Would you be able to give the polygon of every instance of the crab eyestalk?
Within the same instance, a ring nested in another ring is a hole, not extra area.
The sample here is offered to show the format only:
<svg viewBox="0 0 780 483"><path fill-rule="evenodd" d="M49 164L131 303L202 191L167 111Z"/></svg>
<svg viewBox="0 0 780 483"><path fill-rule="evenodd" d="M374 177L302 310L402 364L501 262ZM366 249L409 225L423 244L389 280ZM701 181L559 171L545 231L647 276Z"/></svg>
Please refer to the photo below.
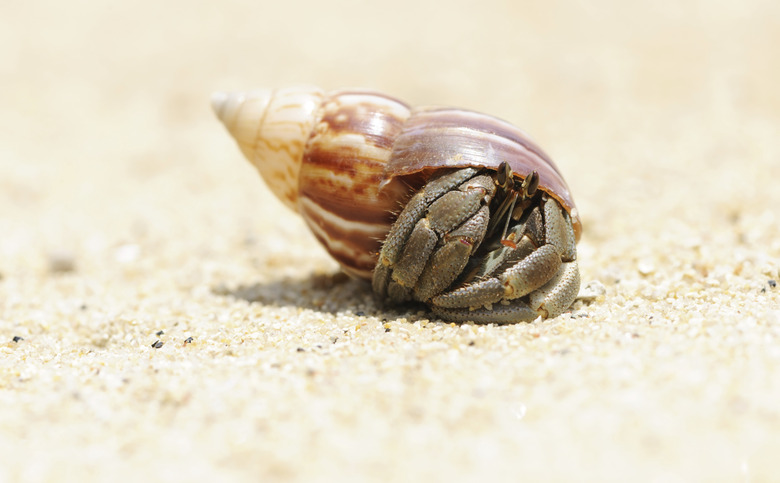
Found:
<svg viewBox="0 0 780 483"><path fill-rule="evenodd" d="M539 174L535 171L532 172L521 181L519 189L515 188L516 181L510 168L508 163L503 162L499 165L496 175L495 183L503 197L494 215L488 228L488 234L492 234L501 220L505 220L500 242L506 246L515 247L514 240L507 238L507 232L511 219L518 220L528 206L531 199L535 194L539 183ZM521 204L517 204L519 198Z"/></svg>

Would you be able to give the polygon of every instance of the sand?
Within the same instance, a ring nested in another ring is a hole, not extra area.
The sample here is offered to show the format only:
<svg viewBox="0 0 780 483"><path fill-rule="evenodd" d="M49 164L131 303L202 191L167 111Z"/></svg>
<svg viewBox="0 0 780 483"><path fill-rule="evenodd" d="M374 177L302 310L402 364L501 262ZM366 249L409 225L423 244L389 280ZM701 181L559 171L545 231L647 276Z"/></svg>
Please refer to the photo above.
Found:
<svg viewBox="0 0 780 483"><path fill-rule="evenodd" d="M780 443L780 116L780 3L768 1L679 2L557 1L518 6L509 2L277 2L140 2L5 2L0 12L0 481L445 481L775 481ZM458 105L497 115L525 128L558 163L574 194L585 228L578 250L582 277L596 291L556 319L506 326L443 323L418 308L378 309L367 287L342 275L302 222L273 197L209 110L211 91L300 84L373 87L418 104Z"/></svg>

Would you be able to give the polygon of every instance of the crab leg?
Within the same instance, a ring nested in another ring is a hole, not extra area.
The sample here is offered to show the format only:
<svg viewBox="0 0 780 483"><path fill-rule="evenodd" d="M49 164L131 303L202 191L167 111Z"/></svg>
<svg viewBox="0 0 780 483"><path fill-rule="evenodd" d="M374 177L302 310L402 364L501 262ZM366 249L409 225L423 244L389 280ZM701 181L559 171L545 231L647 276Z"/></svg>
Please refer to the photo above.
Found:
<svg viewBox="0 0 780 483"><path fill-rule="evenodd" d="M451 285L462 272L468 262L471 255L481 243L487 229L490 214L488 206L483 206L480 210L455 230L447 234L443 238L444 244L433 253L421 274L414 291L415 298L420 301L426 301Z"/></svg>
<svg viewBox="0 0 780 483"><path fill-rule="evenodd" d="M405 296L401 301L395 297L391 297L393 302L398 302L409 300L410 291L415 285L437 243L438 238L434 230L431 228L428 220L425 218L418 222L413 230L403 251L392 269L392 277L390 283L391 286L395 284L405 288ZM396 288L391 291L395 292Z"/></svg>
<svg viewBox="0 0 780 483"><path fill-rule="evenodd" d="M503 284L496 278L489 278L481 281L468 284L451 292L445 293L432 298L431 302L434 307L449 308L477 308L490 305L499 301L504 298L505 289Z"/></svg>
<svg viewBox="0 0 780 483"><path fill-rule="evenodd" d="M410 299L412 294L418 301L425 301L445 289L458 277L484 236L490 216L488 205L494 194L495 186L491 176L474 176L475 170L463 169L433 181L412 199L399 217L400 222L395 224L380 254L380 260L374 273L374 290L384 290L391 302L402 302ZM412 221L411 217L418 217L410 233L405 234ZM463 182L462 178L467 175L473 176Z"/></svg>
<svg viewBox="0 0 780 483"><path fill-rule="evenodd" d="M561 314L572 304L578 293L580 284L579 272L576 261L562 264L560 269L550 281L539 289L530 294L530 305L519 300L515 300L508 304L502 303L494 303L474 310L466 308L451 308L437 304L432 305L432 311L438 316L446 320L458 322L471 321L481 323L509 323L534 321L537 317L552 318ZM491 285L495 285L494 290L502 290L503 286L498 283L497 279L488 279L482 288L486 288ZM475 299L481 297L474 291ZM447 295L433 299L436 300Z"/></svg>
<svg viewBox="0 0 780 483"><path fill-rule="evenodd" d="M515 225L510 231L509 237L513 240L519 239L515 248L501 246L489 252L465 279L465 284L451 291L433 297L430 302L438 315L449 320L498 321L510 321L533 320L538 316L555 317L567 309L576 297L580 284L578 268L576 262L575 240L571 223L556 201L545 197L541 203L541 209L535 209L529 213L522 224Z"/></svg>
<svg viewBox="0 0 780 483"><path fill-rule="evenodd" d="M479 307L497 302L503 299L510 300L522 297L547 284L557 273L561 264L560 256L553 245L544 245L505 271L499 276L468 284L451 292L434 297L431 301L434 305L445 307Z"/></svg>
<svg viewBox="0 0 780 483"><path fill-rule="evenodd" d="M518 298L528 294L547 283L557 272L561 264L561 257L554 245L544 245L524 259L511 267L498 277L505 289L505 298L509 300Z"/></svg>
<svg viewBox="0 0 780 483"><path fill-rule="evenodd" d="M576 297L580 283L576 257L575 237L571 219L556 200L545 193L533 197L538 176L534 173L526 178L521 191L505 198L498 209L508 221L503 233L494 232L496 216L490 212L490 202L496 194L498 180L467 167L434 179L414 196L401 213L384 243L373 277L373 287L378 296L395 303L415 300L427 303L438 316L447 320L503 323L535 320L539 316L554 317L566 310ZM490 241L480 252L479 259L471 260L487 235ZM512 190L511 183L505 180L497 189ZM457 288L448 288L457 281Z"/></svg>
<svg viewBox="0 0 780 483"><path fill-rule="evenodd" d="M460 169L439 177L431 181L413 196L403 209L393 226L384 243L373 276L372 285L374 293L381 295L388 293L388 286L393 269L400 256L410 235L432 202L474 176L479 171L473 168Z"/></svg>
<svg viewBox="0 0 780 483"><path fill-rule="evenodd" d="M487 278L501 273L513 264L529 255L535 250L537 245L528 236L522 235L525 228L523 225L517 225L510 230L509 236L514 242L514 247L497 244L498 246L488 252L476 266L472 268L462 281L463 284L470 284L474 281L483 280Z"/></svg>
<svg viewBox="0 0 780 483"><path fill-rule="evenodd" d="M551 318L561 314L573 303L579 291L580 283L580 277L576 260L568 263L564 263L558 272L549 282L539 289L531 293L530 298L530 306L534 309L541 315L547 318Z"/></svg>
<svg viewBox="0 0 780 483"><path fill-rule="evenodd" d="M564 215L558 203L549 198L544 201L545 239L545 243L553 245L557 248L560 254L562 261L567 262L572 261L576 259L576 240L572 225L567 215Z"/></svg>
<svg viewBox="0 0 780 483"><path fill-rule="evenodd" d="M434 306L431 307L433 312L442 319L457 322L463 322L470 321L480 323L504 323L527 322L535 320L539 315L536 311L532 309L526 304L520 301L515 301L510 304L496 304L489 308L483 308L475 310L463 309L451 309Z"/></svg>

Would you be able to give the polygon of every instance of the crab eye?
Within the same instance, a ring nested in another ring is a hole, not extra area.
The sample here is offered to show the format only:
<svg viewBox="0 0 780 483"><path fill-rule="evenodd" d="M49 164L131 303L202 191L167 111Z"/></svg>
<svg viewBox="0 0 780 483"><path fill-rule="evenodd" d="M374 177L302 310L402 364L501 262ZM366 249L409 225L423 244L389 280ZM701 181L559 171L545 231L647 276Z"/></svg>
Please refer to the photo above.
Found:
<svg viewBox="0 0 780 483"><path fill-rule="evenodd" d="M498 167L496 175L496 184L501 188L508 191L512 189L514 182L511 168L507 162L503 161Z"/></svg>
<svg viewBox="0 0 780 483"><path fill-rule="evenodd" d="M534 195L539 185L539 177L538 172L534 171L526 177L523 181L522 186L522 194L525 199L530 198Z"/></svg>

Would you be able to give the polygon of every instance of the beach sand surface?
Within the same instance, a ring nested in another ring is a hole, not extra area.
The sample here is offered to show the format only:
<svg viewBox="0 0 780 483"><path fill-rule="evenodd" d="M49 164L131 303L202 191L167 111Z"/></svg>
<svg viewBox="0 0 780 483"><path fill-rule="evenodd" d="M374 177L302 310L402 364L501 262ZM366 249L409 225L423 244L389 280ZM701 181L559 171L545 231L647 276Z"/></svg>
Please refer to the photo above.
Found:
<svg viewBox="0 0 780 483"><path fill-rule="evenodd" d="M0 481L544 481L749 482L776 481L780 448L780 116L780 2L756 0L628 2L614 0L527 2L257 2L109 1L43 1L0 4ZM453 105L490 113L524 128L556 161L572 190L585 229L578 248L581 276L590 296L557 318L505 326L444 323L418 307L380 309L367 286L343 275L297 216L276 200L210 110L210 92L303 84L380 89L416 105Z"/></svg>

